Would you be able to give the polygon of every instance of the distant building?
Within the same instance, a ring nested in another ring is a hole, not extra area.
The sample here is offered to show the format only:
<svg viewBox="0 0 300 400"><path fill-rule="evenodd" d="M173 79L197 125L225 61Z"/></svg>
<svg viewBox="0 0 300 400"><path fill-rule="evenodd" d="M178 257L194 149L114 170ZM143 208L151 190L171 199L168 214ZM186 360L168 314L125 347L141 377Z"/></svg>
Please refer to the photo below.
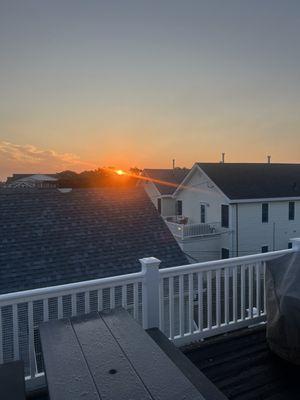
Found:
<svg viewBox="0 0 300 400"><path fill-rule="evenodd" d="M56 174L13 174L13 176L7 178L6 185L7 187L16 188L56 188L58 185L58 179Z"/></svg>
<svg viewBox="0 0 300 400"><path fill-rule="evenodd" d="M172 191L169 201L177 205L174 217L166 218L166 222L182 249L194 259L201 261L239 256L284 249L291 246L290 238L299 236L300 232L300 164L266 164L244 163L196 163L176 189Z"/></svg>

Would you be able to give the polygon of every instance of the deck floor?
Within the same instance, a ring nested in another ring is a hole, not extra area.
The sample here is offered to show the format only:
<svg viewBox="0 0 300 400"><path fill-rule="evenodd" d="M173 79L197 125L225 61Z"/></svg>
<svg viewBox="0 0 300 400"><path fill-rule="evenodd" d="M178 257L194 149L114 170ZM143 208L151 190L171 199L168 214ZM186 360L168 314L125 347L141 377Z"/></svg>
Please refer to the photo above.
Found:
<svg viewBox="0 0 300 400"><path fill-rule="evenodd" d="M240 400L258 400L262 399L279 400L300 399L300 368L285 361L275 355L270 351L266 339L264 326L259 327L238 331L199 343L188 346L182 349L186 355L229 399Z"/></svg>

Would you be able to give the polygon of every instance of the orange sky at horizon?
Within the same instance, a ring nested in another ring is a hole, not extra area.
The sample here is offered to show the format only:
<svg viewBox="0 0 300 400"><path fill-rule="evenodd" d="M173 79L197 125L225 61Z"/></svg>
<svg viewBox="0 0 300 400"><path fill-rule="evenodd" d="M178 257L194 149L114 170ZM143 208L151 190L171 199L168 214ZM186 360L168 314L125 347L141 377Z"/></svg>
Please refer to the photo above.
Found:
<svg viewBox="0 0 300 400"><path fill-rule="evenodd" d="M292 0L281 1L267 0L235 1L191 0L168 0L160 2L138 1L79 1L59 0L45 1L27 0L26 2L0 1L0 51L1 57L0 80L0 181L13 173L52 173L68 169L78 172L106 166L127 170L131 167L146 168L172 168L172 159L180 167L190 167L196 162L219 162L224 151L228 162L266 162L268 154L272 156L272 162L300 163L300 2Z"/></svg>

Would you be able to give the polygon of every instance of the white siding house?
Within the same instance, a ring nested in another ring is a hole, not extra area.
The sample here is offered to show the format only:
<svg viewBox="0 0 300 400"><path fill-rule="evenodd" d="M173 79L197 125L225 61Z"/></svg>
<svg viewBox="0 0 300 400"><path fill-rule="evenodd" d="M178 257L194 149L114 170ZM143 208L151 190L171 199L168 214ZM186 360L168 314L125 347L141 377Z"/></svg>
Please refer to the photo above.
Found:
<svg viewBox="0 0 300 400"><path fill-rule="evenodd" d="M44 174L13 174L13 176L7 178L6 186L12 188L56 188L58 185L58 179L56 174L52 174L48 175Z"/></svg>
<svg viewBox="0 0 300 400"><path fill-rule="evenodd" d="M173 210L181 210L181 216L177 215L173 218L166 218L166 222L183 250L192 260L203 261L285 249L289 247L291 238L299 236L300 232L300 164L240 164L218 163L196 163L169 198L173 200ZM167 216L172 209L163 208L162 215ZM180 202L180 207L176 206Z"/></svg>
<svg viewBox="0 0 300 400"><path fill-rule="evenodd" d="M172 169L145 169L142 174L145 177L149 178L149 180L143 180L142 183L146 192L155 206L158 210L161 215L165 217L170 216L175 216L177 212L176 207L176 200L173 196L174 192L185 177L188 174L189 170L185 168L176 168Z"/></svg>

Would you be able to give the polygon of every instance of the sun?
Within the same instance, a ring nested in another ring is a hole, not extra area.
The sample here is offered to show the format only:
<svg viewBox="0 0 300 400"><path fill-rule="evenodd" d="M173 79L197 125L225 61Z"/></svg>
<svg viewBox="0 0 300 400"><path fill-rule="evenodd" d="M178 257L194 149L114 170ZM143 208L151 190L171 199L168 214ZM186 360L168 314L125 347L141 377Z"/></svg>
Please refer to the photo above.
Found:
<svg viewBox="0 0 300 400"><path fill-rule="evenodd" d="M117 175L123 175L126 173L122 170L120 169L115 171Z"/></svg>

